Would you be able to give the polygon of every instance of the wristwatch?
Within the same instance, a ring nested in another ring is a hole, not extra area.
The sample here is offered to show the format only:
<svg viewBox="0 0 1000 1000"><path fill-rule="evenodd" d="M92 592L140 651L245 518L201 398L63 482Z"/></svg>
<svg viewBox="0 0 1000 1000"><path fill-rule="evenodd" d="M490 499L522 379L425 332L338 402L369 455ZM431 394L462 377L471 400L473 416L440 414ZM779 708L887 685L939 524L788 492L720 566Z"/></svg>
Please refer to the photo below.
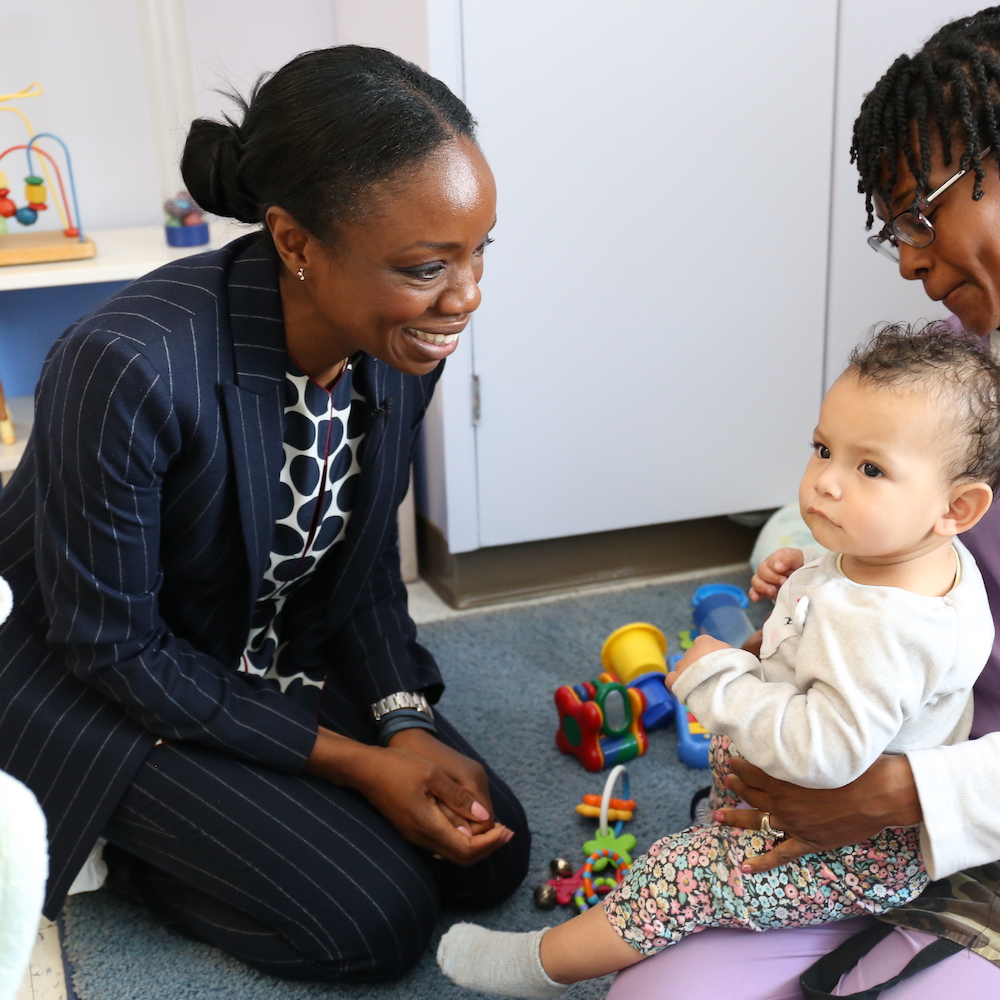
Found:
<svg viewBox="0 0 1000 1000"><path fill-rule="evenodd" d="M378 723L383 717L392 712L402 709L413 709L425 714L431 719L434 718L432 708L423 694L412 692L397 692L386 697L373 704L371 708L375 722Z"/></svg>

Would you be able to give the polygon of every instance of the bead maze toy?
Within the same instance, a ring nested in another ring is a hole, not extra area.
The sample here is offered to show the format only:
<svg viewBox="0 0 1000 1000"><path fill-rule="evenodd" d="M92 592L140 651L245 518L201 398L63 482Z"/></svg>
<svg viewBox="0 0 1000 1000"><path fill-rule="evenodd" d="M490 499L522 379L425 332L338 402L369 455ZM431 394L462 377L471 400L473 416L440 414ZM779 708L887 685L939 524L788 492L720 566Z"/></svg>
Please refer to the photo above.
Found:
<svg viewBox="0 0 1000 1000"><path fill-rule="evenodd" d="M0 266L89 258L96 254L96 247L93 241L85 237L82 230L70 155L65 143L51 132L37 132L23 111L5 102L39 96L44 92L36 82L18 92L0 95L0 110L19 116L28 133L27 143L11 145L0 152L0 162L11 153L23 151L27 168L24 191L25 203L19 207L12 197L6 173L0 168ZM21 229L29 228L38 221L39 213L47 210L50 196L62 224L62 230L10 231L10 219ZM62 173L56 160L48 150L39 145L40 140L55 142L61 149L72 200L72 217Z"/></svg>
<svg viewBox="0 0 1000 1000"><path fill-rule="evenodd" d="M631 864L630 851L634 849L636 843L634 835L622 833L623 823L631 819L637 806L634 800L630 799L630 782L626 767L618 765L609 773L601 796L585 795L582 803L575 807L577 812L586 816L599 815L599 826L593 839L584 843L583 848L586 859L582 867L575 872L569 861L563 858L552 859L550 867L554 877L533 890L535 905L542 909L552 909L557 905L568 905L573 902L580 913L598 903L601 895L605 894L623 878ZM623 779L623 799L612 798L612 793L619 776ZM615 877L601 876L595 877L595 873L606 869L609 864L616 868ZM610 819L615 819L615 826L613 830L607 825Z"/></svg>

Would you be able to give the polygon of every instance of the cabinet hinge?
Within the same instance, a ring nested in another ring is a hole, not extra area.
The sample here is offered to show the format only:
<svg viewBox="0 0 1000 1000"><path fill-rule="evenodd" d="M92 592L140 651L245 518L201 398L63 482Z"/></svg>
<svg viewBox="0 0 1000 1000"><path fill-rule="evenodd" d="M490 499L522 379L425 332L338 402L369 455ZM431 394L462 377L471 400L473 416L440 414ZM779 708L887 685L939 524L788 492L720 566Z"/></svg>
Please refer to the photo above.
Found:
<svg viewBox="0 0 1000 1000"><path fill-rule="evenodd" d="M471 401L472 407L472 422L474 426L480 421L481 413L480 379L478 375L472 374L472 381Z"/></svg>

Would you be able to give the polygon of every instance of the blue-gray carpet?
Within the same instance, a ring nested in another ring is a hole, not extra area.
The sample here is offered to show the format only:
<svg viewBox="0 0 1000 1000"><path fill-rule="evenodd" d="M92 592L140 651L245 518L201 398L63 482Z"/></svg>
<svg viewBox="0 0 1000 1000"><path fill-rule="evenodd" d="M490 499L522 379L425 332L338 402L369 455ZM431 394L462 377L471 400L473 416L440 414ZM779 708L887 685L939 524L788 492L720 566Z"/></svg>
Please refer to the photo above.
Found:
<svg viewBox="0 0 1000 1000"><path fill-rule="evenodd" d="M549 859L560 855L582 865L582 845L598 824L573 812L583 793L602 791L605 776L586 773L574 758L564 757L554 747L557 716L551 699L556 686L594 678L600 671L598 655L605 636L628 621L650 621L663 629L676 652L678 630L690 626L690 594L707 578L484 613L421 627L421 639L436 655L448 686L440 707L510 784L525 806L534 834L532 869L527 882L501 908L470 918L494 928L524 931L568 918L568 907L545 913L533 907L533 886L549 877ZM471 997L439 974L431 952L403 981L377 986L333 986L290 983L259 974L212 949L167 932L141 912L102 891L73 897L66 908L66 948L78 1000L305 1000L309 998L451 1000ZM688 802L693 791L707 783L705 771L691 771L676 760L674 728L651 734L649 753L629 765L632 794L639 804L635 819L626 828L637 837L639 853L657 837L688 825ZM570 995L575 999L604 997L609 979L576 986ZM746 587L750 574L710 578ZM448 913L440 930L468 914ZM764 609L752 608L758 620Z"/></svg>

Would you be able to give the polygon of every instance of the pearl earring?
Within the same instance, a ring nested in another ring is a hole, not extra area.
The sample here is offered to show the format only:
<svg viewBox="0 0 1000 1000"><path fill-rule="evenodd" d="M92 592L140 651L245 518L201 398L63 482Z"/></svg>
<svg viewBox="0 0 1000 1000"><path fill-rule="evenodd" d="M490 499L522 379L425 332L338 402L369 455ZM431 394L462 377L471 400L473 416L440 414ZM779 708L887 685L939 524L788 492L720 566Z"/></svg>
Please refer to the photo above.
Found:
<svg viewBox="0 0 1000 1000"><path fill-rule="evenodd" d="M304 267L299 267L296 273L300 281L305 281Z"/></svg>

